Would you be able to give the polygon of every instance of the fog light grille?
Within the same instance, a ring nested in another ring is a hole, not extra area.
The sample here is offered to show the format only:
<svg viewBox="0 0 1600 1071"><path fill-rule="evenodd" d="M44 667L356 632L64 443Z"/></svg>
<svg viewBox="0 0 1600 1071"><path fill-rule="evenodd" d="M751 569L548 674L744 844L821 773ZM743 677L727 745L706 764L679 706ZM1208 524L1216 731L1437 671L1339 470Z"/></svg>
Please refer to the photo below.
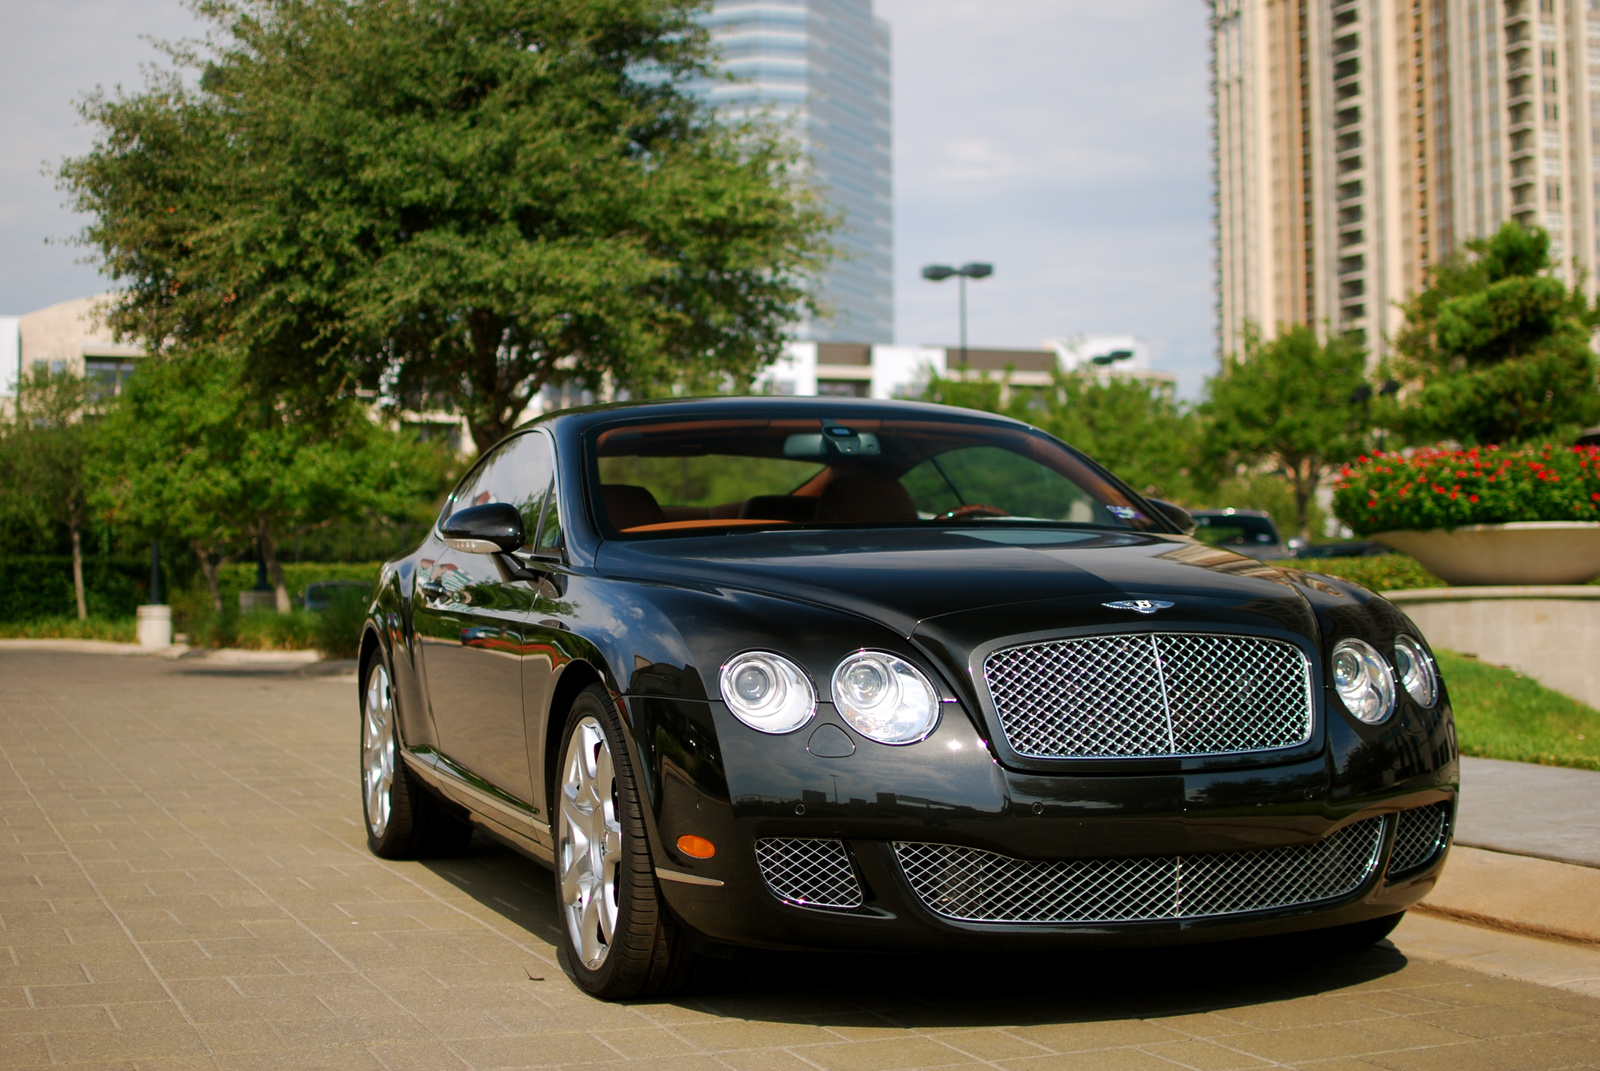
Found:
<svg viewBox="0 0 1600 1071"><path fill-rule="evenodd" d="M1389 864L1389 875L1393 877L1418 869L1433 861L1448 842L1451 805L1447 801L1431 805L1399 812L1395 840Z"/></svg>
<svg viewBox="0 0 1600 1071"><path fill-rule="evenodd" d="M1244 753L1290 747L1309 741L1313 727L1310 663L1299 647L1287 642L1256 637L1186 633L1147 633L1091 637L1017 646L994 652L984 662L985 679L1008 744L1019 755L1035 758L1123 758Z"/></svg>
<svg viewBox="0 0 1600 1071"><path fill-rule="evenodd" d="M769 890L780 900L798 905L852 910L863 903L862 891L842 841L837 839L792 838L761 838L756 843L757 860Z"/></svg>
<svg viewBox="0 0 1600 1071"><path fill-rule="evenodd" d="M931 912L959 921L1007 923L1100 923L1193 918L1252 912L1338 899L1356 891L1376 869L1382 841L1383 819L1373 818L1346 826L1320 841L1291 847L1181 856L1045 861L1033 861L947 844L897 842L893 847L912 889Z"/></svg>

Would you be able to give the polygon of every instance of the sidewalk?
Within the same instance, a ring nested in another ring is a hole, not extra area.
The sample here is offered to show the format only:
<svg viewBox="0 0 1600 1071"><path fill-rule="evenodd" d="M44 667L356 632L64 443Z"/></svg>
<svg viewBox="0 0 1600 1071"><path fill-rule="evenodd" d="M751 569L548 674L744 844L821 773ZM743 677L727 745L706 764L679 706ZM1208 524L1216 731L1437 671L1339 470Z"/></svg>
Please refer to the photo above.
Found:
<svg viewBox="0 0 1600 1071"><path fill-rule="evenodd" d="M1454 851L1437 886L1418 911L1506 931L1580 944L1600 954L1600 773L1474 758L1462 758L1462 796Z"/></svg>
<svg viewBox="0 0 1600 1071"><path fill-rule="evenodd" d="M1600 868L1600 772L1476 758L1461 758L1463 790L1455 842L1459 845Z"/></svg>

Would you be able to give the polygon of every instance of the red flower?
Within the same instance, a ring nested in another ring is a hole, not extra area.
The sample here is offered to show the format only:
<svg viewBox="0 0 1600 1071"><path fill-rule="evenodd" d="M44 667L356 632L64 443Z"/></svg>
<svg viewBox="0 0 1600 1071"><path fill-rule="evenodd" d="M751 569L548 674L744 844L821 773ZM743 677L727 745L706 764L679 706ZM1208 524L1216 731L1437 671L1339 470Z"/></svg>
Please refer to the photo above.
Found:
<svg viewBox="0 0 1600 1071"><path fill-rule="evenodd" d="M1476 494L1469 495L1469 502L1476 503L1479 499Z"/></svg>

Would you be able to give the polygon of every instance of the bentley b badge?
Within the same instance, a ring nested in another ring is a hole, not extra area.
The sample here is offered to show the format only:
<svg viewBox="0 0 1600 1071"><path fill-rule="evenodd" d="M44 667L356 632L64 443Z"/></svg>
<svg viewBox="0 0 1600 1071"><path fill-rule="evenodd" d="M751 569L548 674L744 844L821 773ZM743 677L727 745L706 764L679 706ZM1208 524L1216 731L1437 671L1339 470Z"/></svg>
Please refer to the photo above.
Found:
<svg viewBox="0 0 1600 1071"><path fill-rule="evenodd" d="M1120 610L1128 610L1138 613L1148 615L1160 610L1172 607L1174 603L1162 600L1132 599L1134 600L1122 600L1103 603L1102 605L1108 608Z"/></svg>

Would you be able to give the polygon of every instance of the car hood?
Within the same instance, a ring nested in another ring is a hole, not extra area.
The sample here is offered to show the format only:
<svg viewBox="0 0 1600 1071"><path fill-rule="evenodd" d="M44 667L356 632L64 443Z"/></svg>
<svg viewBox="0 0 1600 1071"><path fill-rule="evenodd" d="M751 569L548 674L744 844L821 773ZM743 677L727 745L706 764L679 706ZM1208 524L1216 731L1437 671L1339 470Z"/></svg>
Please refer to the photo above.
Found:
<svg viewBox="0 0 1600 1071"><path fill-rule="evenodd" d="M969 646L976 640L1063 627L1146 620L1137 611L1104 607L1107 602L1146 599L1173 603L1158 619L1263 627L1314 637L1315 617L1291 580L1276 567L1180 537L1116 531L1050 530L989 526L963 529L767 530L722 536L605 542L595 560L604 575L714 589L740 589L840 609L882 624L902 636L941 634L956 646Z"/></svg>

